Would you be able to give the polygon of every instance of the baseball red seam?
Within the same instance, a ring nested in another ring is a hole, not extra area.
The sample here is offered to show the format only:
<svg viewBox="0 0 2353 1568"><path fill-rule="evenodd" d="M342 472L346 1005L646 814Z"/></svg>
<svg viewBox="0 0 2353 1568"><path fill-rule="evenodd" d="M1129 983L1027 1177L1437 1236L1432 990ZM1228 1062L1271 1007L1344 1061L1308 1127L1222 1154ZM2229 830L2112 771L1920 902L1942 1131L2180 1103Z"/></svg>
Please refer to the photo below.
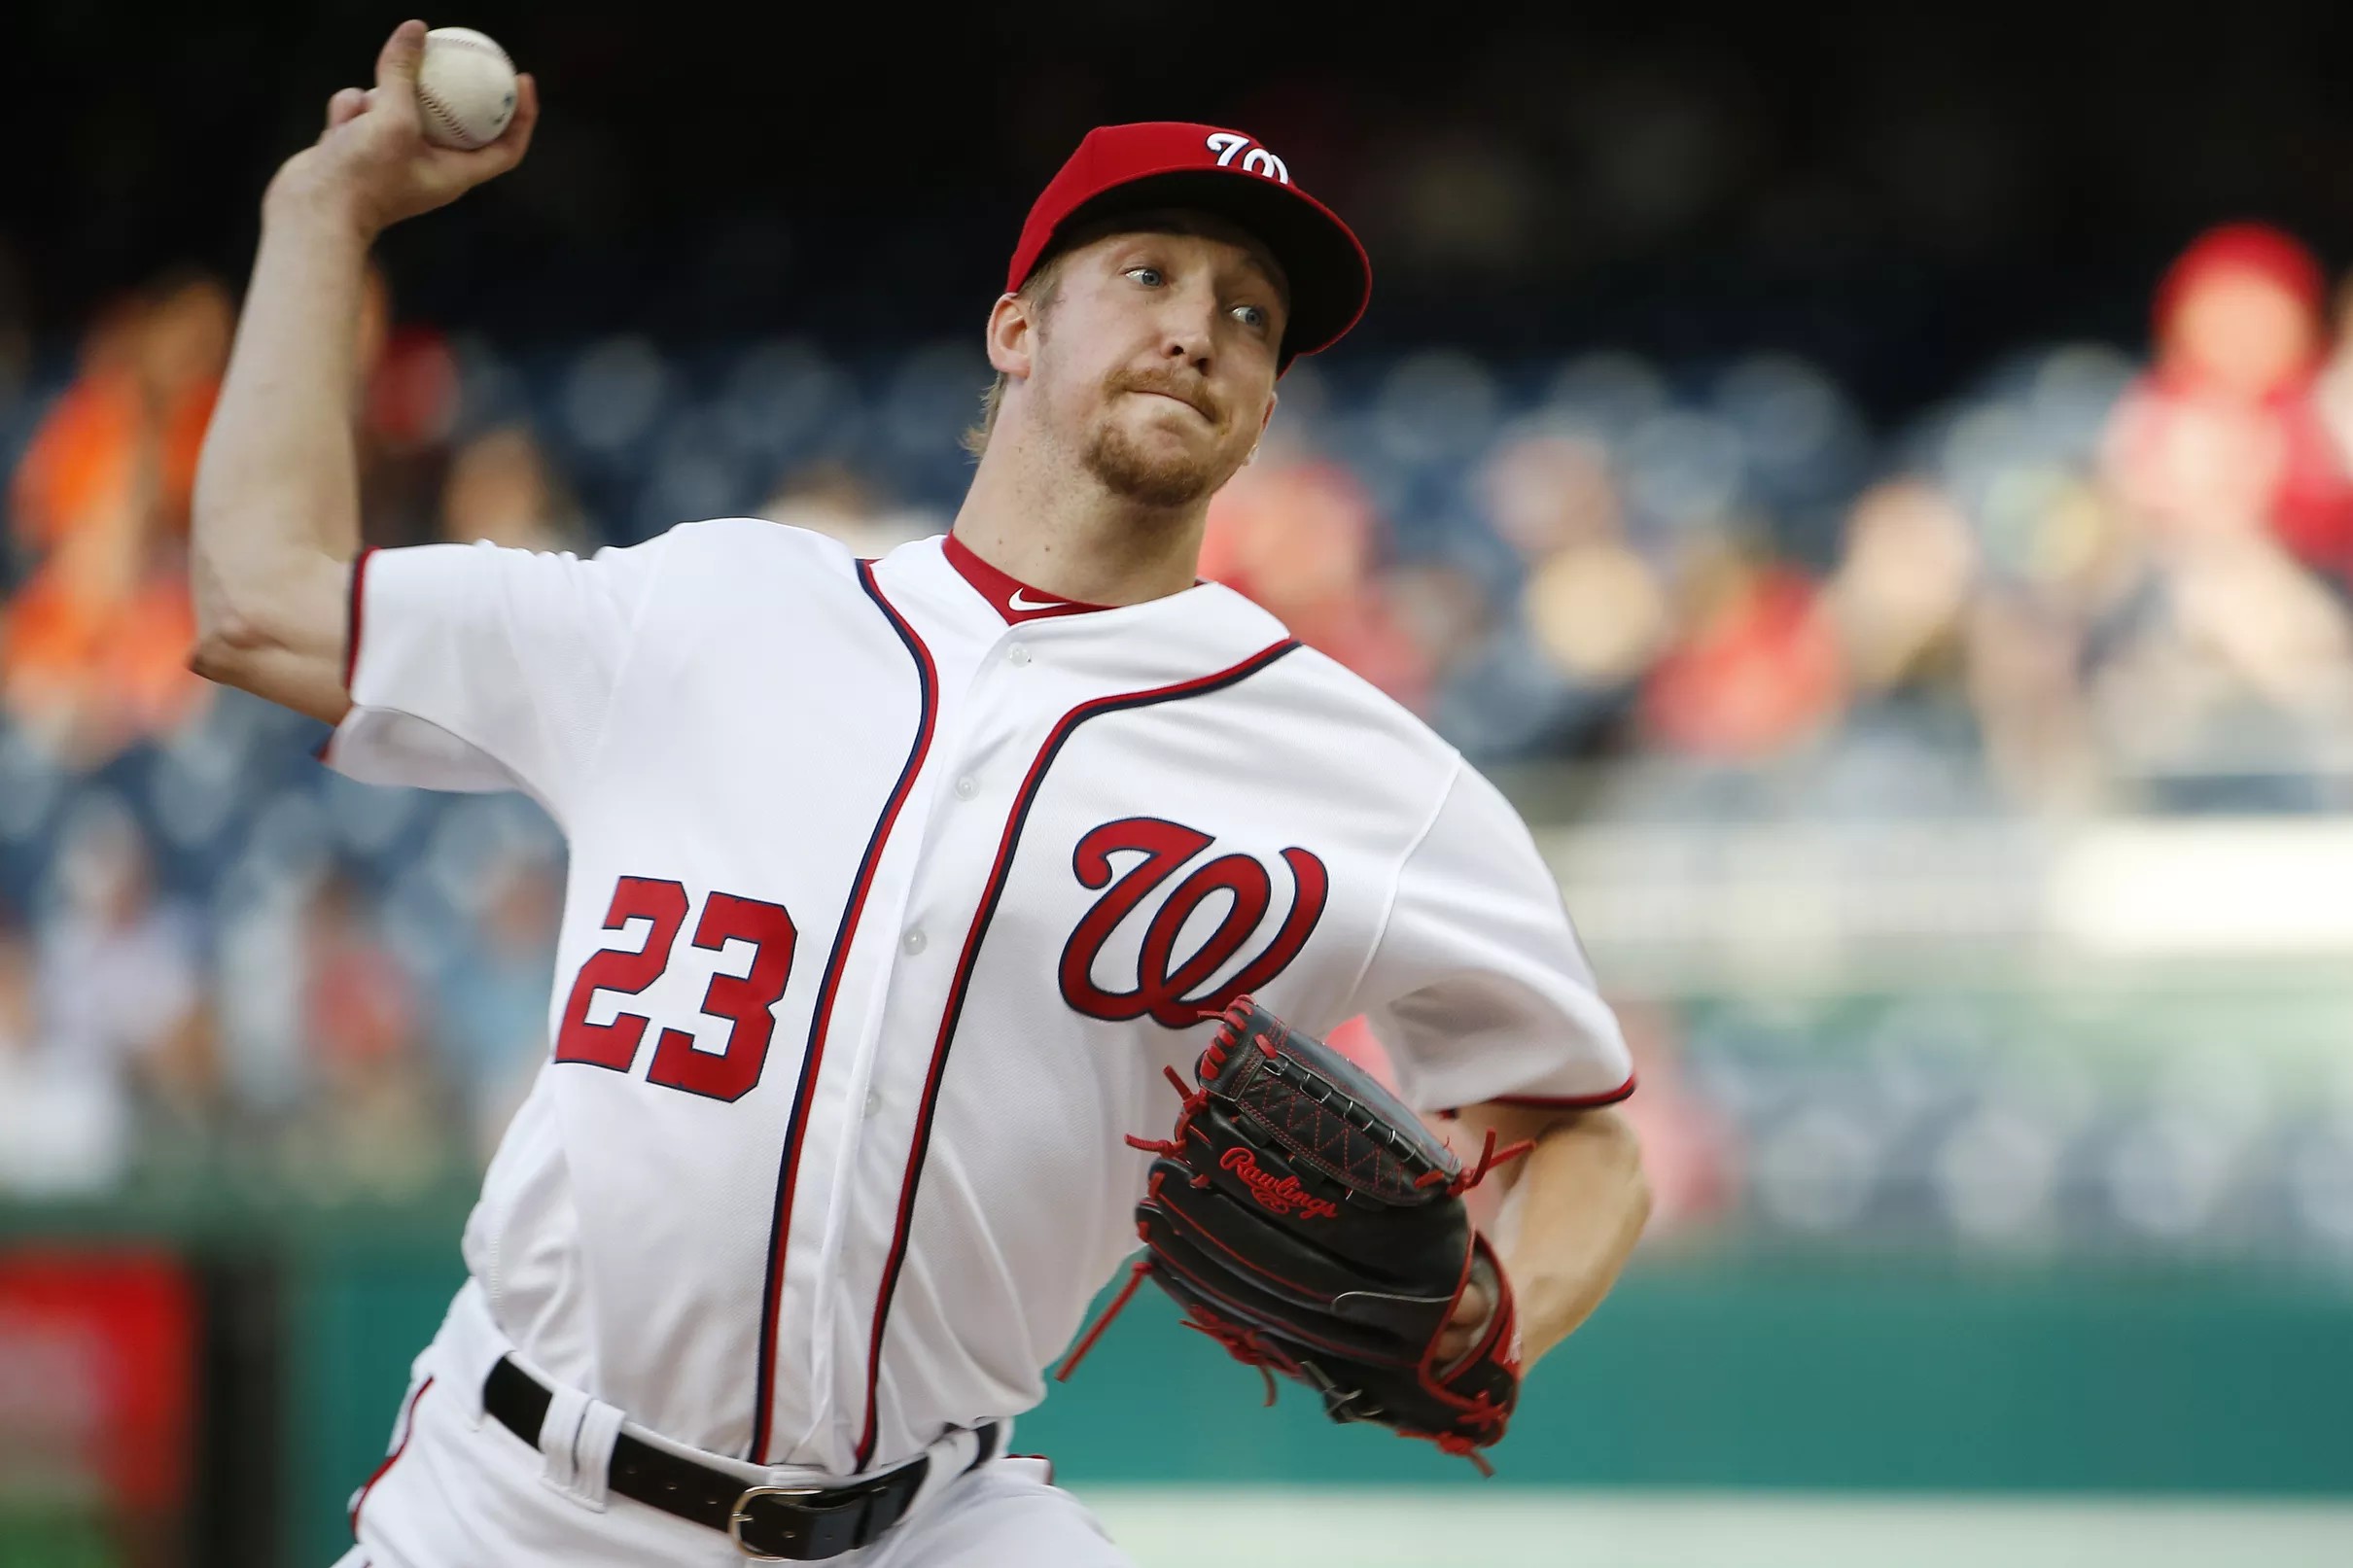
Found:
<svg viewBox="0 0 2353 1568"><path fill-rule="evenodd" d="M791 1207L813 1089L821 1065L841 975L883 850L926 758L936 714L937 673L927 645L880 590L869 561L856 564L860 584L889 621L916 663L921 704L917 731L906 760L873 830L835 934L814 1009L809 1041L786 1133L762 1305L754 1440L749 1453L755 1462L767 1463L775 1375L777 1315L780 1310Z"/></svg>
<svg viewBox="0 0 2353 1568"><path fill-rule="evenodd" d="M443 102L419 81L417 95L420 106L433 115L455 136L461 138L459 150L472 150L475 147L487 145L494 137L470 145L464 142L465 127ZM437 39L429 37L428 44L436 48L461 50L487 56L512 70L512 61L503 49L490 40L457 36L444 36Z"/></svg>
<svg viewBox="0 0 2353 1568"><path fill-rule="evenodd" d="M896 1224L877 1299L869 1343L865 1414L853 1469L863 1471L869 1463L876 1436L879 1362L888 1316L901 1268L940 1081L980 944L1001 895L1007 869L1036 789L1057 752L1079 724L1106 713L1209 693L1239 682L1301 645L1287 638L1218 673L1145 691L1091 700L1069 711L1055 726L1033 762L1016 795L980 902L963 948L934 1044L902 1189Z"/></svg>

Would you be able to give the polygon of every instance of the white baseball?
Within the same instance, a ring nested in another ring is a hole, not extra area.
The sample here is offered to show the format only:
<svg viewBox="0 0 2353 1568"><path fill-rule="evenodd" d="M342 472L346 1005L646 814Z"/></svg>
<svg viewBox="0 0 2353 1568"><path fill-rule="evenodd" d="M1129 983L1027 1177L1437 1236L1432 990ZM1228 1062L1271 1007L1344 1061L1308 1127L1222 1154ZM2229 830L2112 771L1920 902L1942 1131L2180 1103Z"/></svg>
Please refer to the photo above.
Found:
<svg viewBox="0 0 2353 1568"><path fill-rule="evenodd" d="M510 122L517 103L517 77L510 58L495 41L478 31L462 27L438 27L428 32L417 76L417 96L425 139L437 145L465 150L477 149L497 139Z"/></svg>

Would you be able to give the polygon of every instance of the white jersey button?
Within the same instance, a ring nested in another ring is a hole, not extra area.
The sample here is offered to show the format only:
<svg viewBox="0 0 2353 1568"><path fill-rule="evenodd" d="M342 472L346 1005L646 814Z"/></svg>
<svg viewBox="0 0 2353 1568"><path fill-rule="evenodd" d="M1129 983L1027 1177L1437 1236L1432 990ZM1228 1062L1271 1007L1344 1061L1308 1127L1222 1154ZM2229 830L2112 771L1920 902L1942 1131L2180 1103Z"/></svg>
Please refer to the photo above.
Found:
<svg viewBox="0 0 2353 1568"><path fill-rule="evenodd" d="M920 927L906 931L902 944L905 952L911 955L922 954L927 944L927 936Z"/></svg>
<svg viewBox="0 0 2353 1568"><path fill-rule="evenodd" d="M864 1101L863 1108L863 1115L869 1119L877 1115L883 1105L883 1098L878 1089L870 1088Z"/></svg>
<svg viewBox="0 0 2353 1568"><path fill-rule="evenodd" d="M956 779L953 790L960 799L970 800L978 791L978 784L974 777L968 774Z"/></svg>
<svg viewBox="0 0 2353 1568"><path fill-rule="evenodd" d="M1031 662L1032 654L1026 646L1015 645L1009 650L1006 656L1009 663L1017 667L1026 666Z"/></svg>

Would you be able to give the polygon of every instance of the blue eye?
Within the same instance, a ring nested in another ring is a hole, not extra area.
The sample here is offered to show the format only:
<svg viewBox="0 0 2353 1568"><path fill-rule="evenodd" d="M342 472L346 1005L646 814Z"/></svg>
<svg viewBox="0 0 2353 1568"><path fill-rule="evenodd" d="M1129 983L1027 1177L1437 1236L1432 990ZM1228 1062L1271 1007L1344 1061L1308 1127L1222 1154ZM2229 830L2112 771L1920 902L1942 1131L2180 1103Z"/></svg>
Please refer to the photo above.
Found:
<svg viewBox="0 0 2353 1568"><path fill-rule="evenodd" d="M1236 307L1235 314L1245 325L1256 330L1263 330L1268 324L1267 312L1259 306L1247 304Z"/></svg>
<svg viewBox="0 0 2353 1568"><path fill-rule="evenodd" d="M1128 269L1125 275L1138 281L1147 287L1156 287L1164 280L1160 269L1146 265L1141 265Z"/></svg>

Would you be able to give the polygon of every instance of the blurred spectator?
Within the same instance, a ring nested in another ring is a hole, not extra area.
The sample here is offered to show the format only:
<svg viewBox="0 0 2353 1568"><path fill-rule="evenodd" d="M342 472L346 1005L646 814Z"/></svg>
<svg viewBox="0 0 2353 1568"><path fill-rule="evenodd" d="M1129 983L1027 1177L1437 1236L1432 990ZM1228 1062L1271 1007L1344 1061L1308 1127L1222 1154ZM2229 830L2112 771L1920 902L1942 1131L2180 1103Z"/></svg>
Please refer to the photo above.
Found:
<svg viewBox="0 0 2353 1568"><path fill-rule="evenodd" d="M2338 470L2353 474L2353 273L2338 283L2333 305L2330 351L2314 387L2314 409L2330 440ZM2301 559L2330 575L2340 590L2353 589L2353 555L2346 547L2353 524L2345 521L2341 512L2331 512L2328 519L2337 527L2312 531L2323 536L2303 543L2297 551Z"/></svg>
<svg viewBox="0 0 2353 1568"><path fill-rule="evenodd" d="M132 535L185 535L198 453L228 358L234 309L226 287L209 275L176 271L105 313L86 337L79 377L50 409L23 455L14 480L13 511L18 545L46 551L84 528L120 528Z"/></svg>
<svg viewBox="0 0 2353 1568"><path fill-rule="evenodd" d="M397 322L390 285L381 268L371 263L366 275L356 363L362 385L358 447L360 466L362 533L367 543L386 547L429 542L444 537L440 504L450 457L448 444L457 420L460 384L455 355L442 331L422 324Z"/></svg>
<svg viewBox="0 0 2353 1568"><path fill-rule="evenodd" d="M538 551L583 550L587 532L574 502L557 477L544 451L529 432L515 425L492 430L467 442L452 459L441 498L439 538L448 542L486 540L499 545Z"/></svg>
<svg viewBox="0 0 2353 1568"><path fill-rule="evenodd" d="M1541 435L1503 444L1490 460L1482 476L1482 491L1497 534L1517 550L1530 571L1523 605L1537 645L1563 679L1580 687L1608 691L1636 679L1661 648L1668 630L1667 598L1649 562L1629 546L1618 489L1606 448L1589 436Z"/></svg>
<svg viewBox="0 0 2353 1568"><path fill-rule="evenodd" d="M1274 614L1303 643L1323 652L1411 709L1425 706L1430 684L1430 662L1374 570L1382 528L1361 486L1339 465L1327 462L1263 463L1245 469L1212 503L1200 568L1202 575L1241 591Z"/></svg>
<svg viewBox="0 0 2353 1568"><path fill-rule="evenodd" d="M0 628L0 706L50 752L80 770L94 768L138 740L171 734L190 721L211 701L212 688L186 668L196 631L184 570L174 549L153 549L125 521L73 531L11 603Z"/></svg>
<svg viewBox="0 0 2353 1568"><path fill-rule="evenodd" d="M797 466L787 473L754 514L782 524L804 528L835 539L860 558L876 558L910 540L944 532L945 524L921 508L893 508L874 485L838 460L826 459Z"/></svg>
<svg viewBox="0 0 2353 1568"><path fill-rule="evenodd" d="M1822 731L1844 709L1845 678L1834 627L1815 587L1798 569L1766 558L1749 546L1709 539L1689 549L1680 575L1677 640L1650 672L1642 692L1641 714L1646 735L1664 749L1720 761L1756 760L1795 746Z"/></svg>
<svg viewBox="0 0 2353 1568"><path fill-rule="evenodd" d="M1492 610L1481 584L1461 568L1448 563L1426 561L1394 567L1383 575L1387 601L1405 636L1418 648L1428 671L1428 682L1433 688L1459 672L1491 631Z"/></svg>
<svg viewBox="0 0 2353 1568"><path fill-rule="evenodd" d="M563 894L562 866L544 854L513 850L484 870L484 895L474 940L467 944L442 979L438 994L439 1035L450 1077L468 1093L474 1108L477 1146L485 1156L493 1146L547 1052L548 998Z"/></svg>
<svg viewBox="0 0 2353 1568"><path fill-rule="evenodd" d="M179 274L107 314L86 339L81 375L45 417L13 479L15 542L36 565L0 624L0 702L50 749L78 767L94 766L135 740L175 730L204 705L211 689L185 668L193 629L183 553L197 457L226 362L232 319L228 292L209 276Z"/></svg>
<svg viewBox="0 0 2353 1568"><path fill-rule="evenodd" d="M460 1145L419 1032L422 1008L410 981L378 937L361 889L348 874L337 871L321 880L303 915L299 961L302 1028L311 1052L314 1094L287 1129L287 1170L298 1189L315 1197L365 1196L382 1198L412 1196L460 1169Z"/></svg>
<svg viewBox="0 0 2353 1568"><path fill-rule="evenodd" d="M120 1178L126 1149L125 1119L117 1080L98 1063L76 1061L55 1048L40 1027L33 953L20 928L0 917L0 1192L44 1195L99 1190Z"/></svg>
<svg viewBox="0 0 2353 1568"><path fill-rule="evenodd" d="M2108 470L2130 507L2161 544L2186 546L2273 534L2298 557L2339 575L2353 562L2353 498L2341 456L2327 432L2310 393L2322 347L2322 273L2308 251L2291 236L2263 225L2233 224L2208 230L2176 261L2160 285L2155 305L2156 364L2118 407L2108 440Z"/></svg>
<svg viewBox="0 0 2353 1568"><path fill-rule="evenodd" d="M1844 557L1826 591L1831 617L1838 629L1849 676L1859 694L1880 695L1937 684L1952 676L1961 654L1963 618L1975 585L1976 544L1966 517L1945 493L1921 481L1902 480L1879 484L1858 499L1847 519Z"/></svg>
<svg viewBox="0 0 2353 1568"><path fill-rule="evenodd" d="M2031 595L2011 589L1984 593L1970 607L1965 627L1967 694L1977 717L1992 777L2014 802L2034 807L2081 807L2096 802L2107 772L2087 709L2082 679L2083 639L2074 621Z"/></svg>
<svg viewBox="0 0 2353 1568"><path fill-rule="evenodd" d="M53 907L42 928L39 980L40 1017L53 1046L71 1058L129 1076L143 1071L190 1027L200 1002L195 924L190 910L158 897L145 835L133 818L110 795L84 800L66 830L53 874Z"/></svg>

